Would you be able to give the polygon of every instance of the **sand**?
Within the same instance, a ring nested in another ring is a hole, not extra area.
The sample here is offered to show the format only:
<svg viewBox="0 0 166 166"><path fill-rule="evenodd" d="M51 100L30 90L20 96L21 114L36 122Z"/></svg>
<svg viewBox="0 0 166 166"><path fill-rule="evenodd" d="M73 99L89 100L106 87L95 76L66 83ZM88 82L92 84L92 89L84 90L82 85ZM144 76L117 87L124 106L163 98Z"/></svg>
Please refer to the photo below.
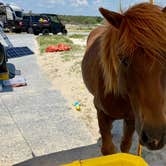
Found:
<svg viewBox="0 0 166 166"><path fill-rule="evenodd" d="M62 58L63 54L63 52L57 52L55 53L43 53L45 54L39 56L38 59L39 63L47 77L51 80L53 88L56 90L59 90L64 97L67 101L69 111L71 111L75 112L75 115L81 117L84 121L92 134L96 140L98 139L99 135L98 130L98 126L96 116L96 110L94 109L93 102L93 98L86 88L83 82L82 77L80 64L83 56L83 52L71 55L75 58L70 59L72 60L67 61ZM80 39L71 39L73 42L82 46L85 46L86 40ZM77 112L75 105L74 107L75 102L79 102L80 106L80 110L78 111Z"/></svg>

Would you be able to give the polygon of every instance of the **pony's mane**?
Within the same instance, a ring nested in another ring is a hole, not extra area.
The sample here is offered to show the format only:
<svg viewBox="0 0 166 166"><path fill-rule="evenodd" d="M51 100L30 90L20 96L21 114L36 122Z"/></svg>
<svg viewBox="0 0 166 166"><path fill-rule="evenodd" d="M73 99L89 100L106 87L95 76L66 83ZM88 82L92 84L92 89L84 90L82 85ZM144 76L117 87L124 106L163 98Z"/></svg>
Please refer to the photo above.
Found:
<svg viewBox="0 0 166 166"><path fill-rule="evenodd" d="M101 42L101 55L102 53L101 62L103 67L105 82L105 93L113 92L116 94L118 91L118 83L117 76L118 78L119 59L118 55L123 56L132 57L137 49L141 47L145 54L149 56L153 59L159 61L162 65L166 60L166 19L164 14L160 7L158 6L147 3L141 3L130 8L125 12L123 14L123 19L121 25L119 29L114 28L112 25L107 25L107 30L102 37Z"/></svg>

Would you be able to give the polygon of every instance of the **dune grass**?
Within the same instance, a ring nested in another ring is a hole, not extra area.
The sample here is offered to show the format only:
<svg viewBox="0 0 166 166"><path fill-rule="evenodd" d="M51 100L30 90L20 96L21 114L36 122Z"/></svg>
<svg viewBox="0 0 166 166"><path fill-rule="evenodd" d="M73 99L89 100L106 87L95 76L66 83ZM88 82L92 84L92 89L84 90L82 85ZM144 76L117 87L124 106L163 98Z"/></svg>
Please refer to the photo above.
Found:
<svg viewBox="0 0 166 166"><path fill-rule="evenodd" d="M37 39L38 43L40 47L40 52L43 53L44 53L46 48L51 45L56 45L60 43L63 43L72 47L74 45L72 41L65 36L59 35L51 35L53 36L49 35L45 36L41 35L43 36L38 36Z"/></svg>
<svg viewBox="0 0 166 166"><path fill-rule="evenodd" d="M71 38L78 39L82 39L86 37L87 37L87 35L79 34L75 34L68 36Z"/></svg>
<svg viewBox="0 0 166 166"><path fill-rule="evenodd" d="M38 36L37 39L40 49L40 52L42 56L44 52L45 54L45 50L48 46L52 45L56 45L60 43L63 43L71 47L71 49L72 50L68 51L61 52L63 61L69 61L73 59L73 58L77 58L78 57L74 56L76 54L84 51L85 47L75 44L74 44L72 40L70 40L70 36L68 37L69 36L57 35L50 35L46 36ZM81 37L78 34L78 36L76 35L72 35L77 38Z"/></svg>

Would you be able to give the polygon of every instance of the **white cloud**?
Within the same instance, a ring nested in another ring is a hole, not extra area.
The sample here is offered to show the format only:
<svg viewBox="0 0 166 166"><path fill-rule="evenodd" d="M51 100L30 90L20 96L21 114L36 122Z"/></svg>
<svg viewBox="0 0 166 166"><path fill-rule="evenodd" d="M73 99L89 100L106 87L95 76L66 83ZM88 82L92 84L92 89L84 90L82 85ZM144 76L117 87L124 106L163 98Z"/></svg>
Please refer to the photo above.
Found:
<svg viewBox="0 0 166 166"><path fill-rule="evenodd" d="M95 0L91 3L93 3L93 7L97 9L100 7L106 6L103 4L108 3L110 2L108 0L107 2L104 0Z"/></svg>
<svg viewBox="0 0 166 166"><path fill-rule="evenodd" d="M103 0L94 0L93 2L94 4L98 4L103 3Z"/></svg>
<svg viewBox="0 0 166 166"><path fill-rule="evenodd" d="M47 3L52 4L65 4L65 0L48 0Z"/></svg>
<svg viewBox="0 0 166 166"><path fill-rule="evenodd" d="M69 5L75 7L88 6L88 0L46 0L48 1L40 0L44 3L41 4L44 6L44 4L47 4L47 8L48 7L55 5ZM100 0L96 0L98 1Z"/></svg>
<svg viewBox="0 0 166 166"><path fill-rule="evenodd" d="M70 0L71 5L76 7L81 6L88 6L88 0Z"/></svg>

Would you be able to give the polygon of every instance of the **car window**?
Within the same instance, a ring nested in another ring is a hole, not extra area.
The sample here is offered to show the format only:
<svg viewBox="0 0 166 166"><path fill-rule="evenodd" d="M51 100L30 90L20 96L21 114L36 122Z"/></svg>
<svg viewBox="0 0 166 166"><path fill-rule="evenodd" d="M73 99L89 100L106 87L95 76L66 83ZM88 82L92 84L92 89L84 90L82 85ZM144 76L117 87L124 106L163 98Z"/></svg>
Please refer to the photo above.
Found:
<svg viewBox="0 0 166 166"><path fill-rule="evenodd" d="M25 21L29 21L30 20L30 16L23 16L23 20Z"/></svg>
<svg viewBox="0 0 166 166"><path fill-rule="evenodd" d="M50 20L45 16L33 16L32 19L33 22L42 22L40 23L44 22L48 22Z"/></svg>
<svg viewBox="0 0 166 166"><path fill-rule="evenodd" d="M40 17L41 16L32 16L32 21L37 22L39 21Z"/></svg>
<svg viewBox="0 0 166 166"><path fill-rule="evenodd" d="M15 11L15 15L18 17L22 17L22 12L18 11Z"/></svg>
<svg viewBox="0 0 166 166"><path fill-rule="evenodd" d="M59 21L57 17L55 16L50 16L52 21L56 23L59 23Z"/></svg>

